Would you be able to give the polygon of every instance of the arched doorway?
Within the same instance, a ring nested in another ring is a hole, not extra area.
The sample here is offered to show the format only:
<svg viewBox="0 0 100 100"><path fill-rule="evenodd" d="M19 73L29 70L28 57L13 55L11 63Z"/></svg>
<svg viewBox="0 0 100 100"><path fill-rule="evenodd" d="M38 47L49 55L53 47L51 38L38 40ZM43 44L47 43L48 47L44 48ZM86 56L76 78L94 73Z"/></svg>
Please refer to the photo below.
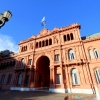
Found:
<svg viewBox="0 0 100 100"><path fill-rule="evenodd" d="M46 88L49 87L50 83L50 68L49 70L50 61L48 57L46 56L42 56L37 60L36 65L36 87L40 88L39 87L45 88L46 86Z"/></svg>

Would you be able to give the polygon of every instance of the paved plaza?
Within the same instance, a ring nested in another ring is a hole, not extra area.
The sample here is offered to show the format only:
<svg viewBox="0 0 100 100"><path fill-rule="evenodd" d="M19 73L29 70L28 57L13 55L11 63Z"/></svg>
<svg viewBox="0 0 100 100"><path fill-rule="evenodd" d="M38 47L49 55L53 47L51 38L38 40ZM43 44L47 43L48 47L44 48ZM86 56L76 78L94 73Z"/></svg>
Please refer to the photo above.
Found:
<svg viewBox="0 0 100 100"><path fill-rule="evenodd" d="M75 94L61 93L54 93L49 92L37 91L33 91L35 92L31 91L27 92L29 91L14 91L4 90L0 90L0 100L98 100L100 99L95 99L95 95L91 95L79 94Z"/></svg>

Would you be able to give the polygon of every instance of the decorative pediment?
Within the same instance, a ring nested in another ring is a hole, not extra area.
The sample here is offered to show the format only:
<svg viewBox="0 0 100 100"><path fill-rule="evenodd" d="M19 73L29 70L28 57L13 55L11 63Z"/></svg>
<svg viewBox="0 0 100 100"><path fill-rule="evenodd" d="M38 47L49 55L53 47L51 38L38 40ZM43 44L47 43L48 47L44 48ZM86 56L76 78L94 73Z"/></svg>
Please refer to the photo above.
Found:
<svg viewBox="0 0 100 100"><path fill-rule="evenodd" d="M45 28L45 29L42 30L41 29L40 34L39 33L37 37L45 36L46 35L50 34L50 30L49 30Z"/></svg>
<svg viewBox="0 0 100 100"><path fill-rule="evenodd" d="M35 39L35 38L34 34L31 38Z"/></svg>

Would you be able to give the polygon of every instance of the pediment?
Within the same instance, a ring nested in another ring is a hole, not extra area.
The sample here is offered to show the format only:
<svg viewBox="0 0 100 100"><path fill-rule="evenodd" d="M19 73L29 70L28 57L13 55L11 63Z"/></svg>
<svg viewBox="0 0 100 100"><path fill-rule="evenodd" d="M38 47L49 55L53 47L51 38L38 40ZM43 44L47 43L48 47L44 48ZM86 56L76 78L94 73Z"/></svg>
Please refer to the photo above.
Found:
<svg viewBox="0 0 100 100"><path fill-rule="evenodd" d="M49 34L50 34L50 30L49 30L45 28L46 29L41 30L39 34L38 33L37 37L45 36Z"/></svg>

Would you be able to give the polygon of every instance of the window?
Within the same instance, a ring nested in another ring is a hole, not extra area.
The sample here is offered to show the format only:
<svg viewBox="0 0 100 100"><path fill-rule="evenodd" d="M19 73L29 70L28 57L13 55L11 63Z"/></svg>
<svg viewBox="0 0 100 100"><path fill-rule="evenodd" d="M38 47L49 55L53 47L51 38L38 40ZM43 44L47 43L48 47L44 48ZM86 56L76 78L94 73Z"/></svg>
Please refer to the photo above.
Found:
<svg viewBox="0 0 100 100"><path fill-rule="evenodd" d="M66 35L63 36L64 42L67 41L66 36Z"/></svg>
<svg viewBox="0 0 100 100"><path fill-rule="evenodd" d="M46 42L46 46L48 46L48 40L44 41Z"/></svg>
<svg viewBox="0 0 100 100"><path fill-rule="evenodd" d="M70 35L72 41L74 38L72 32Z"/></svg>
<svg viewBox="0 0 100 100"><path fill-rule="evenodd" d="M55 61L59 61L59 54L58 54L56 55L55 56Z"/></svg>
<svg viewBox="0 0 100 100"><path fill-rule="evenodd" d="M13 61L13 66L15 66L16 62L17 61Z"/></svg>
<svg viewBox="0 0 100 100"><path fill-rule="evenodd" d="M72 75L72 84L79 84L80 83L78 71L77 69L72 69L71 73Z"/></svg>
<svg viewBox="0 0 100 100"><path fill-rule="evenodd" d="M73 50L72 49L68 51L68 56L69 60L74 60L75 59L75 55Z"/></svg>
<svg viewBox="0 0 100 100"><path fill-rule="evenodd" d="M100 84L100 71L97 69L94 70L94 71L97 83Z"/></svg>
<svg viewBox="0 0 100 100"><path fill-rule="evenodd" d="M36 48L38 48L38 42L36 42Z"/></svg>
<svg viewBox="0 0 100 100"><path fill-rule="evenodd" d="M93 59L94 57L92 50L87 51L89 52L90 59Z"/></svg>
<svg viewBox="0 0 100 100"><path fill-rule="evenodd" d="M20 85L22 82L22 74L20 73L18 77L18 84Z"/></svg>
<svg viewBox="0 0 100 100"><path fill-rule="evenodd" d="M24 57L21 61L21 66L24 66Z"/></svg>
<svg viewBox="0 0 100 100"><path fill-rule="evenodd" d="M67 40L70 41L70 37L68 33L67 36Z"/></svg>
<svg viewBox="0 0 100 100"><path fill-rule="evenodd" d="M32 65L32 59L29 59L29 63L27 64Z"/></svg>
<svg viewBox="0 0 100 100"><path fill-rule="evenodd" d="M5 76L6 75L2 75L2 77L0 83L0 84L4 84Z"/></svg>
<svg viewBox="0 0 100 100"><path fill-rule="evenodd" d="M62 80L61 75L62 74L57 74L56 77L56 84L61 84L61 78Z"/></svg>
<svg viewBox="0 0 100 100"><path fill-rule="evenodd" d="M52 45L52 39L49 39L49 45Z"/></svg>
<svg viewBox="0 0 100 100"><path fill-rule="evenodd" d="M41 47L41 40L39 43L39 47Z"/></svg>
<svg viewBox="0 0 100 100"><path fill-rule="evenodd" d="M42 47L44 47L44 39L42 42Z"/></svg>
<svg viewBox="0 0 100 100"><path fill-rule="evenodd" d="M12 75L9 75L8 78L7 84L11 84L12 80Z"/></svg>
<svg viewBox="0 0 100 100"><path fill-rule="evenodd" d="M95 48L94 50L94 54L96 58L99 58L99 54L97 50Z"/></svg>

